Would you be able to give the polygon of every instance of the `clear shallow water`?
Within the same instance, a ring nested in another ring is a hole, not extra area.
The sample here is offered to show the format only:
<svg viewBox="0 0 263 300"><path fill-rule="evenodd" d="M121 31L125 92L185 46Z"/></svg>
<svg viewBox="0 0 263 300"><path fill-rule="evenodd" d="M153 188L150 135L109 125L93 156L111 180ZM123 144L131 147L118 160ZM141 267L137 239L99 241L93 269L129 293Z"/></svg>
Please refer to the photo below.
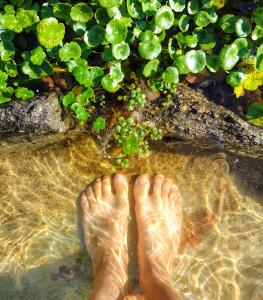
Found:
<svg viewBox="0 0 263 300"><path fill-rule="evenodd" d="M91 261L82 246L77 220L76 200L81 191L98 176L111 173L112 165L102 157L93 141L86 136L75 141L71 140L44 148L30 153L25 151L0 155L0 300L14 299L43 300L86 299L92 285ZM259 300L263 298L263 162L250 159L242 159L213 151L201 151L178 145L176 152L160 147L155 149L148 158L132 160L130 168L126 172L132 180L132 175L144 172L151 174L161 172L170 177L177 183L184 199L184 231L180 249L181 255L174 273L174 286L188 299ZM130 273L131 277L137 277L136 253L131 256L132 265ZM131 225L131 249L136 245L136 235L135 226Z"/></svg>

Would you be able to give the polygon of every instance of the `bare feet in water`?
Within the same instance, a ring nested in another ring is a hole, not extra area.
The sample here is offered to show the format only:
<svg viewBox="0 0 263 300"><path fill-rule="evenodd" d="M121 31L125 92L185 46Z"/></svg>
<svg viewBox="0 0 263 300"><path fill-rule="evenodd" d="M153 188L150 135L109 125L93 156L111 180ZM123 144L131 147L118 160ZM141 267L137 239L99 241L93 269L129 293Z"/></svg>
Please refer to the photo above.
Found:
<svg viewBox="0 0 263 300"><path fill-rule="evenodd" d="M150 194L150 182L147 175L139 175L134 185L135 209L139 235L138 248L141 287L147 299L155 300L174 300L179 298L172 286L171 274L173 260L177 255L180 240L182 216L180 195L176 187L171 180L167 179L162 175L156 175L153 181L152 190ZM114 178L115 193L111 189L111 181L109 177L105 177L96 181L93 186L88 188L81 197L81 205L83 214L82 221L85 244L92 258L94 274L94 288L90 299L97 300L121 299L123 290L127 277L128 254L127 249L127 230L129 213L128 208L128 183L124 176L117 174Z"/></svg>
<svg viewBox="0 0 263 300"><path fill-rule="evenodd" d="M93 265L94 281L94 286L92 295L90 299L103 299L108 300L112 299L116 300L122 294L122 290L127 278L128 253L127 250L127 231L129 212L128 203L128 183L125 176L118 174L114 176L113 184L115 191L112 191L112 186L110 177L106 176L102 179L97 179L92 187L90 187L83 193L81 199L82 215L82 225L84 233L84 241L87 249L90 253Z"/></svg>
<svg viewBox="0 0 263 300"><path fill-rule="evenodd" d="M138 245L138 251L140 271L140 280L142 288L147 295L149 299L177 299L179 298L172 288L172 282L171 278L174 260L178 254L178 249L180 241L182 217L181 202L181 198L177 188L170 179L166 178L160 174L154 177L152 185L152 191L150 194L150 182L147 175L142 175L138 176L134 185L135 207L139 238Z"/></svg>

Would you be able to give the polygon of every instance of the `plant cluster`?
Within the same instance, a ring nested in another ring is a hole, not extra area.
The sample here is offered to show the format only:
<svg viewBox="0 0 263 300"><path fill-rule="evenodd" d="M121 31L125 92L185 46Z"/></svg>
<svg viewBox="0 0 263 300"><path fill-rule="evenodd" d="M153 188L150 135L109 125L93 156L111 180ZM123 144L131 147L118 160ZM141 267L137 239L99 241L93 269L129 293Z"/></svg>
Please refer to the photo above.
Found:
<svg viewBox="0 0 263 300"><path fill-rule="evenodd" d="M40 1L28 0L0 0L0 104L10 101L14 97L26 100L34 96L34 92L28 89L30 82L46 76L52 76L55 68L64 68L71 74L77 85L81 85L81 92L69 91L62 99L63 104L74 113L83 124L88 120L97 101L97 93L103 90L109 93L116 93L120 100L126 102L129 111L143 107L146 99L141 90L132 84L132 73L137 78L144 78L152 89L174 93L181 76L190 73L199 73L205 69L213 73L223 69L227 74L226 80L234 89L237 96L243 95L245 89L252 90L263 84L262 76L257 76L263 73L263 11L262 0L256 0L247 2L220 0L91 0L87 2L64 0L44 0ZM104 118L96 119L92 126L96 132L106 127ZM130 85L128 94L123 96L125 88ZM116 139L117 143L126 150L125 145ZM137 129L130 134L134 134L140 129ZM256 84L252 79L256 77ZM127 151L123 150L126 156Z"/></svg>

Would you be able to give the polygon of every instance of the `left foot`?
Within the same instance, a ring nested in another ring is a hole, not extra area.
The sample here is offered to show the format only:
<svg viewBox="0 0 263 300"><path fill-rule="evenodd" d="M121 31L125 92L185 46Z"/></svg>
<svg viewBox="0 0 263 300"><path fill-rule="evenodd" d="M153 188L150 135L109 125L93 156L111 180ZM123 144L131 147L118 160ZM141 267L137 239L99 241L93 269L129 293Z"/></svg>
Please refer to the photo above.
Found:
<svg viewBox="0 0 263 300"><path fill-rule="evenodd" d="M112 192L110 177L106 176L102 179L97 179L93 185L93 187L89 187L83 194L81 198L82 218L82 225L84 233L84 240L86 247L90 254L93 263L94 283L94 287L92 299L105 299L98 295L97 291L107 290L108 298L106 299L117 299L120 294L127 279L128 252L127 247L127 232L129 211L128 204L128 183L126 179L123 175L118 174L114 176L113 184L116 192ZM113 296L109 298L109 293Z"/></svg>

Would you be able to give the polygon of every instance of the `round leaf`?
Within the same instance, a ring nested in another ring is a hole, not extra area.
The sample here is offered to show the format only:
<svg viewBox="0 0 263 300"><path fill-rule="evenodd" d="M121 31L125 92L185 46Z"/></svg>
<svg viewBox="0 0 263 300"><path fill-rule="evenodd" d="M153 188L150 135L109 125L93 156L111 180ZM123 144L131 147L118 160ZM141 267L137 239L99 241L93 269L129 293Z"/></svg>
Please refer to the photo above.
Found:
<svg viewBox="0 0 263 300"><path fill-rule="evenodd" d="M221 63L218 55L207 55L206 57L207 67L210 72L217 72L221 66Z"/></svg>
<svg viewBox="0 0 263 300"><path fill-rule="evenodd" d="M154 59L161 53L162 47L159 41L158 37L154 36L154 37L150 42L144 43L146 42L141 42L139 45L138 50L141 57L145 59L150 60Z"/></svg>
<svg viewBox="0 0 263 300"><path fill-rule="evenodd" d="M255 67L257 70L262 72L263 70L263 44L260 44L262 45L258 48L255 61Z"/></svg>
<svg viewBox="0 0 263 300"><path fill-rule="evenodd" d="M236 44L232 44L230 45L225 45L220 52L219 56L220 58L221 65L224 70L230 70L235 66L239 59L238 52L238 48Z"/></svg>
<svg viewBox="0 0 263 300"><path fill-rule="evenodd" d="M112 93L116 92L120 87L117 81L115 80L108 74L109 75L104 76L101 81L101 84L103 88L107 91L111 92Z"/></svg>
<svg viewBox="0 0 263 300"><path fill-rule="evenodd" d="M226 78L227 83L231 86L234 87L240 86L245 79L246 79L246 75L244 71L241 68L240 70L232 71L230 72Z"/></svg>
<svg viewBox="0 0 263 300"><path fill-rule="evenodd" d="M89 31L85 33L84 38L85 43L90 46L95 47L102 43L105 39L105 30L103 26L99 25L94 25Z"/></svg>
<svg viewBox="0 0 263 300"><path fill-rule="evenodd" d="M70 15L73 20L80 23L85 23L92 19L93 15L93 11L89 5L85 3L78 3L72 7L71 10Z"/></svg>
<svg viewBox="0 0 263 300"><path fill-rule="evenodd" d="M122 0L99 0L100 5L107 8L108 9L115 7L119 7L121 4Z"/></svg>
<svg viewBox="0 0 263 300"><path fill-rule="evenodd" d="M205 53L201 50L192 50L186 53L186 63L189 69L192 73L197 73L201 71L205 68L206 64L206 57Z"/></svg>
<svg viewBox="0 0 263 300"><path fill-rule="evenodd" d="M183 0L169 0L169 4L172 9L176 12L181 12L183 11L185 7L185 2L187 1Z"/></svg>
<svg viewBox="0 0 263 300"><path fill-rule="evenodd" d="M181 56L176 57L174 62L178 70L179 74L186 74L190 73L190 70L186 62L186 57L185 55L181 55Z"/></svg>
<svg viewBox="0 0 263 300"><path fill-rule="evenodd" d="M195 15L194 20L197 26L202 27L206 27L210 22L210 18L209 14L205 11L200 11Z"/></svg>
<svg viewBox="0 0 263 300"><path fill-rule="evenodd" d="M36 30L37 32L37 36L40 43L42 45L47 48L52 48L60 44L62 41L64 37L65 33L65 28L64 24L60 23L58 23L57 19L53 18L48 18L41 20L38 25Z"/></svg>
<svg viewBox="0 0 263 300"><path fill-rule="evenodd" d="M166 6L164 5L157 10L155 17L155 23L159 29L164 30L166 30L172 27L174 20L174 14L172 10L169 6Z"/></svg>
<svg viewBox="0 0 263 300"><path fill-rule="evenodd" d="M227 33L231 33L235 32L235 26L237 19L234 15L230 14L225 14L220 20L219 24L223 31Z"/></svg>
<svg viewBox="0 0 263 300"><path fill-rule="evenodd" d="M257 25L262 27L263 29L263 7L261 7L263 6L259 7L254 10L252 15L254 20Z"/></svg>
<svg viewBox="0 0 263 300"><path fill-rule="evenodd" d="M180 17L179 22L178 24L181 31L186 32L189 28L189 23L190 17L184 14Z"/></svg>
<svg viewBox="0 0 263 300"><path fill-rule="evenodd" d="M127 33L127 28L126 26L121 20L113 19L107 24L106 29L106 37L107 41L113 44L117 44L120 43L126 39Z"/></svg>
<svg viewBox="0 0 263 300"><path fill-rule="evenodd" d="M112 48L112 53L115 58L119 60L123 60L127 59L130 54L130 49L128 44L124 42L122 42L118 44L114 44Z"/></svg>
<svg viewBox="0 0 263 300"><path fill-rule="evenodd" d="M101 117L98 117L93 123L92 128L97 132L98 132L106 127L106 123L105 118Z"/></svg>
<svg viewBox="0 0 263 300"><path fill-rule="evenodd" d="M240 37L245 37L249 34L251 30L251 26L249 21L248 20L244 18L239 18L241 19L238 19L235 25L236 34Z"/></svg>
<svg viewBox="0 0 263 300"><path fill-rule="evenodd" d="M171 66L167 68L162 75L162 80L163 78L164 82L168 84L177 83L179 82L179 74L177 68L173 67L171 67Z"/></svg>
<svg viewBox="0 0 263 300"><path fill-rule="evenodd" d="M158 59L154 59L150 61L144 66L143 73L143 74L145 77L149 77L151 76L155 73L157 72L159 64L160 61Z"/></svg>
<svg viewBox="0 0 263 300"><path fill-rule="evenodd" d="M79 58L81 55L81 49L78 43L74 42L71 42L66 44L65 43L64 47L59 50L59 56L61 60L62 61L67 62L71 60L72 59Z"/></svg>
<svg viewBox="0 0 263 300"><path fill-rule="evenodd" d="M188 13L192 15L197 13L199 10L199 4L198 0L192 0L188 2L188 6L187 7Z"/></svg>

